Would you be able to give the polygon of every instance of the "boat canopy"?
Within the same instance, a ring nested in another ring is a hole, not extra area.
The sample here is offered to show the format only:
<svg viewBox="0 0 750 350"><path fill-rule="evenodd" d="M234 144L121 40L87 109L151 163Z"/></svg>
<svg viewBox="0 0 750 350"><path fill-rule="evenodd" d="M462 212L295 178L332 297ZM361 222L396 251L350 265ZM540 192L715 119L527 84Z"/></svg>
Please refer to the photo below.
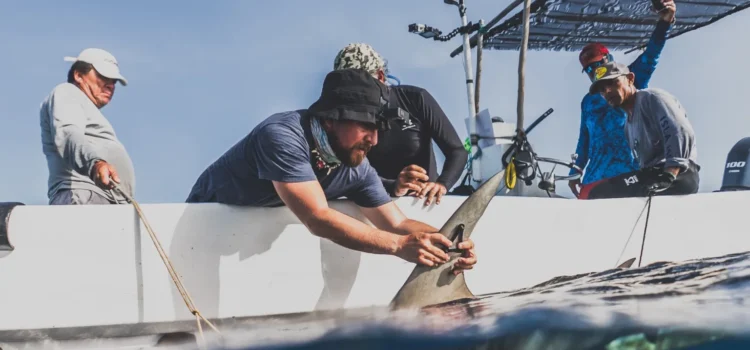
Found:
<svg viewBox="0 0 750 350"><path fill-rule="evenodd" d="M597 41L606 45L612 50L632 51L645 47L653 31L653 27L658 18L650 0L536 0L531 2L530 28L528 50L578 51L589 42ZM750 7L750 0L708 0L690 1L676 0L677 10L676 21L667 38L673 38L711 24L729 15ZM520 50L523 33L523 7L515 15L489 28L484 28L483 49L508 50ZM454 56L462 51L464 47L459 47L450 54ZM476 46L476 34L471 40L471 47Z"/></svg>

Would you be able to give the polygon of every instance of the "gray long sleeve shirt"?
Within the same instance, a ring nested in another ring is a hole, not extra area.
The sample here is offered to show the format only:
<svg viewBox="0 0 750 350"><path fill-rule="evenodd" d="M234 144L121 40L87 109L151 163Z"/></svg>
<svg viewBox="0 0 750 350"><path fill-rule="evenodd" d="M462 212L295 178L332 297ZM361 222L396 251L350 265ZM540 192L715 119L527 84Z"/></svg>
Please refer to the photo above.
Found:
<svg viewBox="0 0 750 350"><path fill-rule="evenodd" d="M114 166L120 179L119 187L134 196L135 178L133 164L125 148L118 139L110 123L88 97L75 84L63 83L55 87L50 94L42 103L40 109L40 118L42 149L46 157L49 172L48 185L48 197L52 198L57 191L64 189L87 189L100 194L111 200L124 201L122 195L118 193L113 197L112 191L106 191L96 186L91 176L93 166L97 160L103 160Z"/></svg>
<svg viewBox="0 0 750 350"><path fill-rule="evenodd" d="M686 111L675 97L662 89L650 88L636 91L634 110L628 118L625 131L631 148L642 169L655 166L676 167L686 170L691 162L697 166L697 149L694 131L687 117Z"/></svg>

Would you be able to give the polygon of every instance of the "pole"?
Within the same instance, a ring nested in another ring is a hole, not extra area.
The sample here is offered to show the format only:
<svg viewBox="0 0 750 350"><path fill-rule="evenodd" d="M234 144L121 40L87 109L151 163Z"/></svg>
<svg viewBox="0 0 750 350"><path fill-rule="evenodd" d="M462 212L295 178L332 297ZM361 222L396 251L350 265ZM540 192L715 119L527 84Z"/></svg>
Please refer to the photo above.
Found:
<svg viewBox="0 0 750 350"><path fill-rule="evenodd" d="M476 116L474 100L474 85L472 67L471 62L472 62L469 39L468 33L464 32L462 35L463 39L464 53L465 69L466 85L468 101L469 119L469 130L471 146L471 154L475 155L478 148L478 141L476 127ZM472 157L472 163L471 167L472 171L472 176L476 182L481 182L481 174L477 178L477 172L473 169L478 169L480 165L480 161ZM459 5L459 13L461 17L462 26L467 26L466 8L463 0L460 0Z"/></svg>
<svg viewBox="0 0 750 350"><path fill-rule="evenodd" d="M524 88L525 80L525 73L526 53L528 44L530 27L529 23L530 19L530 0L524 0L523 38L520 50L518 76L519 78L517 110L517 134L522 134L524 130L523 126L524 118L524 104L525 92Z"/></svg>
<svg viewBox="0 0 750 350"><path fill-rule="evenodd" d="M484 20L479 20L479 29L477 46L477 70L476 74L475 97L475 113L478 114L480 109L480 82L482 66L483 48L483 36Z"/></svg>

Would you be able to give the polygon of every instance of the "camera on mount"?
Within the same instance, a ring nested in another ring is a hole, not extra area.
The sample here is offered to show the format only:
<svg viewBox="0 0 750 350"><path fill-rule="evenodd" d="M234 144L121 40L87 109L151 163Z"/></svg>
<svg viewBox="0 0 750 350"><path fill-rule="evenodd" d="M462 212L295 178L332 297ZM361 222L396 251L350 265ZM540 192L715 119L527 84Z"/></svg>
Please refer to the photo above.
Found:
<svg viewBox="0 0 750 350"><path fill-rule="evenodd" d="M386 131L391 129L393 123L396 123L400 127L404 129L413 125L410 115L407 111L399 107L391 107L390 103L381 95L380 101L381 109L378 120L378 128L381 130Z"/></svg>
<svg viewBox="0 0 750 350"><path fill-rule="evenodd" d="M413 23L415 24L410 24L408 28L410 33L414 33L418 34L424 38L429 39L441 36L442 32L436 28L435 28L422 24Z"/></svg>
<svg viewBox="0 0 750 350"><path fill-rule="evenodd" d="M413 124L411 120L410 115L407 111L399 107L395 107L393 108L385 108L382 113L379 124L379 129L384 131L388 131L392 128L392 124L396 124L399 128L407 128Z"/></svg>

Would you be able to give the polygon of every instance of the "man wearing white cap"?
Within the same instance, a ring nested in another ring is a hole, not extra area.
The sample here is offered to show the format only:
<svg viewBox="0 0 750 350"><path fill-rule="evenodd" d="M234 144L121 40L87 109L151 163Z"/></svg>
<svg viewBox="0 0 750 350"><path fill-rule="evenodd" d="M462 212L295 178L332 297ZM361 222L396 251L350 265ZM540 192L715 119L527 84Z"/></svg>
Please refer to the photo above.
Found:
<svg viewBox="0 0 750 350"><path fill-rule="evenodd" d="M121 75L116 58L107 51L94 48L84 49L77 57L64 57L65 61L74 62L69 70L67 82L57 85L41 104L40 112L43 152L46 157L49 171L48 186L48 196L50 205L87 204L111 204L124 203L125 199L118 193L114 193L112 179L116 182L121 189L133 195L135 183L133 164L125 148L118 139L110 123L99 110L111 101L118 80L125 87L128 81Z"/></svg>

